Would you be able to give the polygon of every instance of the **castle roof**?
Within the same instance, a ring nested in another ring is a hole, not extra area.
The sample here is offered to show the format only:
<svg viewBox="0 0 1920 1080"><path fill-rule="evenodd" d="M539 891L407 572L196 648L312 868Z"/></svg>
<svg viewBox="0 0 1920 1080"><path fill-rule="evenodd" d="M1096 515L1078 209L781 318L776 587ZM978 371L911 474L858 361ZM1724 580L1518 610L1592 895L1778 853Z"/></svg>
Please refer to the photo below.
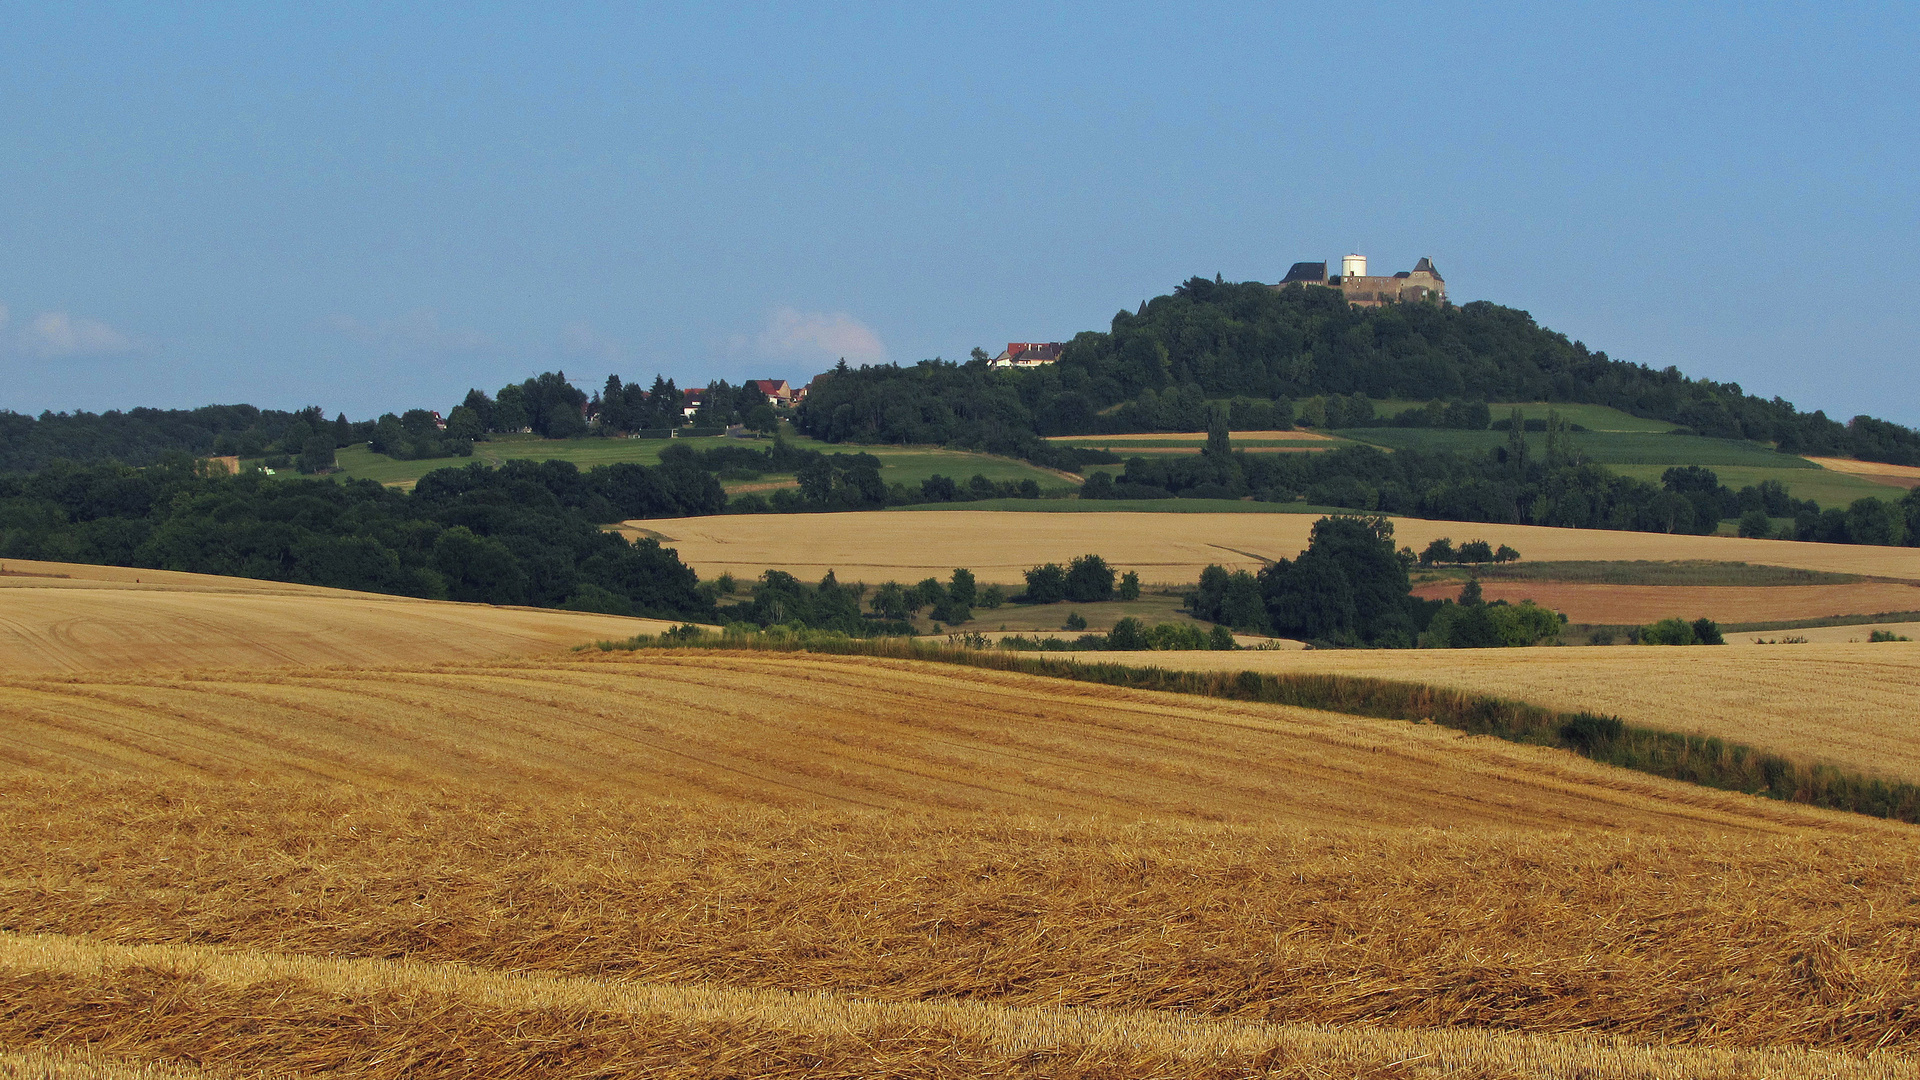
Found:
<svg viewBox="0 0 1920 1080"><path fill-rule="evenodd" d="M1283 280L1281 284L1297 282L1323 283L1327 281L1327 261L1319 262L1295 262Z"/></svg>
<svg viewBox="0 0 1920 1080"><path fill-rule="evenodd" d="M1414 273L1424 272L1430 274L1436 279L1443 280L1429 257L1421 257L1414 268Z"/></svg>

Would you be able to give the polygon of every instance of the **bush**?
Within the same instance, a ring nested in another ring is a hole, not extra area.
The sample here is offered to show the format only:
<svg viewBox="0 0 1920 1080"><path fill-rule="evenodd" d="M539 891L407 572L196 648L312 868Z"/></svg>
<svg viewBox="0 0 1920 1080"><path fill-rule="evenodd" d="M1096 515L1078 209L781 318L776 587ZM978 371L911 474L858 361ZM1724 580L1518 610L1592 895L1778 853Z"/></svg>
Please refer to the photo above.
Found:
<svg viewBox="0 0 1920 1080"><path fill-rule="evenodd" d="M1137 618L1127 617L1118 621L1107 636L1107 647L1112 650L1130 651L1149 648L1149 644L1142 625ZM1068 629L1078 629L1076 626Z"/></svg>
<svg viewBox="0 0 1920 1080"><path fill-rule="evenodd" d="M1681 646L1698 644L1693 624L1679 618L1667 618L1641 628L1639 635L1639 643L1647 645L1670 645Z"/></svg>
<svg viewBox="0 0 1920 1080"><path fill-rule="evenodd" d="M1078 632L1086 629L1087 625L1086 619L1075 610L1068 614L1063 626L1065 630Z"/></svg>
<svg viewBox="0 0 1920 1080"><path fill-rule="evenodd" d="M1113 598L1115 587L1115 573L1100 555L1089 554L1073 558L1065 576L1065 598L1071 601L1085 603L1108 601Z"/></svg>
<svg viewBox="0 0 1920 1080"><path fill-rule="evenodd" d="M1889 630L1875 629L1870 632L1868 640L1870 643L1887 642L1898 642L1911 641L1912 639Z"/></svg>
<svg viewBox="0 0 1920 1080"><path fill-rule="evenodd" d="M1117 598L1122 601L1131 601L1138 600L1141 594L1141 585L1137 572L1129 571L1121 576L1117 591Z"/></svg>
<svg viewBox="0 0 1920 1080"><path fill-rule="evenodd" d="M1556 639L1566 619L1563 614L1535 605L1530 599L1515 605L1499 604L1489 605L1486 610L1503 645L1511 647L1532 646Z"/></svg>
<svg viewBox="0 0 1920 1080"><path fill-rule="evenodd" d="M1715 621L1703 617L1692 622L1695 639L1695 643L1705 645L1725 645L1725 640Z"/></svg>
<svg viewBox="0 0 1920 1080"><path fill-rule="evenodd" d="M1739 536L1749 538L1767 538L1771 536L1773 528L1771 519L1763 509L1754 509L1743 514L1738 521L1737 532Z"/></svg>
<svg viewBox="0 0 1920 1080"><path fill-rule="evenodd" d="M1474 540L1462 544L1458 550L1458 562L1483 564L1494 562L1494 553L1488 542L1483 540Z"/></svg>
<svg viewBox="0 0 1920 1080"><path fill-rule="evenodd" d="M1026 591L1023 598L1027 604L1045 604L1058 602L1067 598L1067 574L1065 569L1056 563L1048 563L1025 571Z"/></svg>
<svg viewBox="0 0 1920 1080"><path fill-rule="evenodd" d="M1239 647L1234 640L1231 630L1224 625L1214 624L1208 638L1208 648L1215 651L1227 651L1234 650Z"/></svg>
<svg viewBox="0 0 1920 1080"><path fill-rule="evenodd" d="M1001 606L1006 600L1006 590L1001 586L994 583L978 590L975 605L985 610L994 610Z"/></svg>

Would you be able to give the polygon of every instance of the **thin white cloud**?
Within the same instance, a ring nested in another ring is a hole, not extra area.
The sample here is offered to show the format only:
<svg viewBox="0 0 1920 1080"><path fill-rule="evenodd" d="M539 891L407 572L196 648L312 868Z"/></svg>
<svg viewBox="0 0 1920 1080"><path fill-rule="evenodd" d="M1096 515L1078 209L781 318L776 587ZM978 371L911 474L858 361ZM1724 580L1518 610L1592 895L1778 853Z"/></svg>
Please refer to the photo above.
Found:
<svg viewBox="0 0 1920 1080"><path fill-rule="evenodd" d="M333 315L326 320L326 325L335 332L365 343L399 350L432 353L455 353L484 351L496 345L493 339L476 331L442 326L437 311L422 308L395 318L366 323L347 315Z"/></svg>
<svg viewBox="0 0 1920 1080"><path fill-rule="evenodd" d="M585 322L573 322L561 328L560 347L562 354L570 358L597 360L610 364L619 364L627 358L628 350L623 342L603 334Z"/></svg>
<svg viewBox="0 0 1920 1080"><path fill-rule="evenodd" d="M17 331L7 343L22 353L42 358L83 357L108 355L126 352L138 347L135 339L100 320L59 311L47 311L36 316ZM10 320L10 314L4 306L0 306L0 329L4 329Z"/></svg>
<svg viewBox="0 0 1920 1080"><path fill-rule="evenodd" d="M768 327L754 340L758 350L770 356L825 361L834 361L843 358L853 365L883 363L888 355L877 333L856 318L843 312L832 313L804 312L784 305L773 312Z"/></svg>

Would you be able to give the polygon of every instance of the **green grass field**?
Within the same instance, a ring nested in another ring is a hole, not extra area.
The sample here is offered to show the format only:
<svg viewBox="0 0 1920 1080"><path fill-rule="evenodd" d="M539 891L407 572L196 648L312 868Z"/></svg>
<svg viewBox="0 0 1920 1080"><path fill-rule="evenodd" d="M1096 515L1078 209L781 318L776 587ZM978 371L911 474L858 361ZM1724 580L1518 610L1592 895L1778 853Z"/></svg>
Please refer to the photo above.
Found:
<svg viewBox="0 0 1920 1080"><path fill-rule="evenodd" d="M1861 477L1819 468L1759 468L1747 466L1710 466L1722 483L1735 490L1771 479L1781 482L1795 499L1813 499L1823 508L1845 506L1862 497L1874 497L1896 502L1906 494L1903 488L1876 483ZM1614 465L1609 467L1619 473L1658 484L1667 465Z"/></svg>
<svg viewBox="0 0 1920 1080"><path fill-rule="evenodd" d="M1069 446L1111 450L1124 456L1131 450L1180 449L1190 453L1199 449L1205 444L1188 436L1155 437L1150 434L1121 440L1110 439L1081 441L1066 439L1051 440ZM1322 450L1348 444L1346 440L1308 437L1294 439L1280 438L1245 438L1236 436L1230 441L1235 449L1274 447Z"/></svg>
<svg viewBox="0 0 1920 1080"><path fill-rule="evenodd" d="M959 503L920 504L889 509L905 512L934 511L1022 511L1055 513L1072 512L1201 513L1262 513L1307 514L1353 513L1340 508L1312 505L1302 502L1280 503L1216 499L1090 500L1075 498L1034 500L998 499Z"/></svg>
<svg viewBox="0 0 1920 1080"><path fill-rule="evenodd" d="M1184 608L1184 595L1144 590L1139 600L1090 603L1062 602L1044 605L1005 604L992 610L974 609L972 621L951 628L979 632L1014 632L1044 636L1072 636L1079 633L1104 633L1122 618L1133 617L1150 626L1167 622L1192 623L1205 627L1212 625L1198 621ZM1063 629L1067 615L1077 612L1087 621L1085 630L1067 632Z"/></svg>
<svg viewBox="0 0 1920 1080"><path fill-rule="evenodd" d="M566 460L583 469L620 462L654 465L670 440L601 439L546 440L525 436L506 436L476 444L474 456L397 461L372 452L363 444L341 449L336 456L341 471L333 475L407 487L429 472L445 468L459 468L477 460L495 466L508 459ZM1070 490L1077 486L1064 477L1017 460L988 454L919 447L844 445L799 438L791 440L793 445L828 453L870 453L882 460L882 477L886 482L916 485L938 473L964 484L977 474L997 482L1033 479L1045 490ZM765 443L712 438L677 440L695 448L731 444L760 448ZM767 473L757 484L774 483L792 478L790 474Z"/></svg>
<svg viewBox="0 0 1920 1080"><path fill-rule="evenodd" d="M1593 432L1572 433L1573 446L1589 461L1607 466L1696 464L1709 467L1744 466L1770 470L1819 469L1801 457L1777 452L1753 442L1683 435L1642 432ZM1507 445L1507 432L1409 428L1367 428L1337 430L1339 436L1391 449L1449 450L1461 453L1483 452ZM1527 433L1530 453L1544 452L1545 433Z"/></svg>
<svg viewBox="0 0 1920 1080"><path fill-rule="evenodd" d="M1556 412L1565 420L1597 432L1643 432L1662 433L1672 430L1676 425L1663 421L1636 417L1622 411L1601 405L1535 402L1519 403L1490 403L1489 408L1494 419L1508 418L1514 408L1520 408L1524 419L1545 419L1549 411ZM1376 416L1393 417L1407 410L1425 406L1425 402L1401 400L1375 401Z"/></svg>

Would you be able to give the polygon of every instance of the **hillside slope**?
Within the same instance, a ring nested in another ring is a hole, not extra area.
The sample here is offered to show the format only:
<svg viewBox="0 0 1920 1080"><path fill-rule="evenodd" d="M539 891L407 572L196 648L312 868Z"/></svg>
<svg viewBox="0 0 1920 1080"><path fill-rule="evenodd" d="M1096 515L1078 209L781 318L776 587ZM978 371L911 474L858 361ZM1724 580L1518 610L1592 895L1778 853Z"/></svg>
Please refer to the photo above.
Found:
<svg viewBox="0 0 1920 1080"><path fill-rule="evenodd" d="M654 800L718 799L746 804L1298 822L1303 825L1606 827L1665 833L1692 827L1770 831L1806 820L1800 810L1618 772L1561 753L1462 736L1447 730L1286 708L1101 689L1037 677L916 663L775 653L719 654L701 651L602 655L560 661L311 672L294 671L0 678L0 762L15 772L260 780L295 774L377 788L468 792L617 793Z"/></svg>
<svg viewBox="0 0 1920 1080"><path fill-rule="evenodd" d="M594 614L431 601L251 579L102 566L8 560L0 565L0 670L6 673L474 661L552 653L589 640L658 632L670 623Z"/></svg>
<svg viewBox="0 0 1920 1080"><path fill-rule="evenodd" d="M1758 648L1696 648L1646 647L1432 650L1349 650L1133 653L1137 661L1169 669L1324 673L1364 676L1459 688L1571 711L1594 711L1663 730L1707 734L1876 774L1920 782L1920 711L1915 710L1913 688L1920 685L1920 643L1812 644ZM1114 653L1086 653L1083 661L1112 661Z"/></svg>

